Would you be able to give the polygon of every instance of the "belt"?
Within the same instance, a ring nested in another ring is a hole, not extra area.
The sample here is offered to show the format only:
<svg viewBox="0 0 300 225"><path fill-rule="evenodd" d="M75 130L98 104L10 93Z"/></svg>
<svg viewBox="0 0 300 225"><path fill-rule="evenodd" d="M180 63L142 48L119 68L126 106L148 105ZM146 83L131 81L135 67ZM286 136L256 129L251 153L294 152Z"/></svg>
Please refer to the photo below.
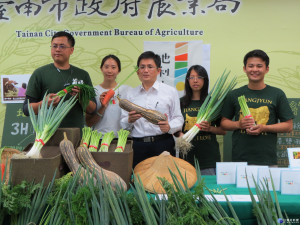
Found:
<svg viewBox="0 0 300 225"><path fill-rule="evenodd" d="M156 142L161 140L165 140L171 137L172 137L172 135L167 133L165 134L154 136L150 136L138 138L132 137L133 141L142 142Z"/></svg>

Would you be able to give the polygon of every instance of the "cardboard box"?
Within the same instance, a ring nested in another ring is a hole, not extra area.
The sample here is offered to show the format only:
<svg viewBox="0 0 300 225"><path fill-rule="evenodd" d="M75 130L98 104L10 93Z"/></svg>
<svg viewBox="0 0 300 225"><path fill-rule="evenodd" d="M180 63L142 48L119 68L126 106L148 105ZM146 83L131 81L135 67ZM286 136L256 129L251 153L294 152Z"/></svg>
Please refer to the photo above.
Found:
<svg viewBox="0 0 300 225"><path fill-rule="evenodd" d="M73 144L75 149L79 146L81 139L81 132L80 128L58 128L54 135L53 135L45 145L46 146L59 146L60 142L64 139L64 132L66 132L68 140L70 140ZM44 150L41 150L41 154L43 151Z"/></svg>
<svg viewBox="0 0 300 225"><path fill-rule="evenodd" d="M45 178L44 182L44 186L48 185L52 180L55 173L55 178L59 178L66 174L69 170L65 162L64 161L60 151L59 144L63 138L63 133L66 132L68 138L73 144L75 148L78 146L81 138L80 135L80 128L59 128L56 132L52 137L45 145L41 150L41 154L42 158L36 159L31 158L25 159L11 159L12 168L11 173L11 181L13 185L19 184L24 180L31 182L40 183ZM25 152L30 150L33 144L31 143L22 151L26 151Z"/></svg>
<svg viewBox="0 0 300 225"><path fill-rule="evenodd" d="M116 173L117 174L126 182L128 189L130 188L130 183L132 171L133 157L133 151L132 147L133 141L128 139L125 147L124 152L114 152L114 151L117 146L117 140L113 140L110 145L109 148L108 152L91 152L92 155L97 164L103 168L104 169L109 170Z"/></svg>

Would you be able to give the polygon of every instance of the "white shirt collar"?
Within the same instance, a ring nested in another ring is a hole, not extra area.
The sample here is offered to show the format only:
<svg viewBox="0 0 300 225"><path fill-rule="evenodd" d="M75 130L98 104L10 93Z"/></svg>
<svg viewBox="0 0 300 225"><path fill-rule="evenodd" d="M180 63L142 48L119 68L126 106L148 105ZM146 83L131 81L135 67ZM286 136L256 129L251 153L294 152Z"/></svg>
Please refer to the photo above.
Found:
<svg viewBox="0 0 300 225"><path fill-rule="evenodd" d="M161 82L157 80L155 82L149 90L149 91L153 89L154 90L158 91L160 86L160 84ZM142 84L140 86L140 91L145 91L145 90Z"/></svg>

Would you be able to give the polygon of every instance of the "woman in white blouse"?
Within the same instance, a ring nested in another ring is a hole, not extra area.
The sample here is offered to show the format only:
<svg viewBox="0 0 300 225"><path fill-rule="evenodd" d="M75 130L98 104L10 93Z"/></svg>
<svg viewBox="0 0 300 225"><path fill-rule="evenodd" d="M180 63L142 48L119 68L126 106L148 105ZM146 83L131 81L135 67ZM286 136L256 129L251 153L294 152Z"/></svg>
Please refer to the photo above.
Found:
<svg viewBox="0 0 300 225"><path fill-rule="evenodd" d="M121 109L118 104L117 95L121 98L126 98L126 93L130 87L126 85L122 85L116 90L114 95L107 104L103 105L102 102L105 96L110 89L114 89L118 85L116 79L118 75L121 71L121 65L120 61L118 57L114 55L108 55L103 58L100 67L104 78L102 83L98 85L94 86L96 91L97 110L95 114L91 115L86 114L86 124L99 132L101 132L104 134L113 130L117 137L117 131L121 129L120 124Z"/></svg>

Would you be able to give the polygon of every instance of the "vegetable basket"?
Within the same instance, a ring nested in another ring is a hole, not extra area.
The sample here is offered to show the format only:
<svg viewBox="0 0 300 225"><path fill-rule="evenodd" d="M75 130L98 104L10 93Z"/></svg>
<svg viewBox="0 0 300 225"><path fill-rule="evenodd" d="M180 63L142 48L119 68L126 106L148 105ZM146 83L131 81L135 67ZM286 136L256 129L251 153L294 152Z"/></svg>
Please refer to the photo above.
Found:
<svg viewBox="0 0 300 225"><path fill-rule="evenodd" d="M133 141L130 139L128 139L125 146L124 151L125 152L115 152L115 150L117 146L117 140L113 140L110 145L108 151L109 152L91 152L92 155L97 164L104 169L109 170L116 173L117 174L125 181L128 187L129 187L130 180L132 172L133 156L133 151L132 147Z"/></svg>
<svg viewBox="0 0 300 225"><path fill-rule="evenodd" d="M12 166L11 177L11 181L13 185L19 184L24 180L31 182L39 183L44 179L44 184L45 186L49 184L55 175L55 178L59 178L66 174L69 170L61 154L59 146L60 141L63 139L63 132L66 132L69 138L73 145L77 147L81 139L80 134L80 128L58 128L58 129L48 142L43 147L41 151L41 158L12 158L11 161ZM32 147L33 143L31 143L22 151L26 152Z"/></svg>

